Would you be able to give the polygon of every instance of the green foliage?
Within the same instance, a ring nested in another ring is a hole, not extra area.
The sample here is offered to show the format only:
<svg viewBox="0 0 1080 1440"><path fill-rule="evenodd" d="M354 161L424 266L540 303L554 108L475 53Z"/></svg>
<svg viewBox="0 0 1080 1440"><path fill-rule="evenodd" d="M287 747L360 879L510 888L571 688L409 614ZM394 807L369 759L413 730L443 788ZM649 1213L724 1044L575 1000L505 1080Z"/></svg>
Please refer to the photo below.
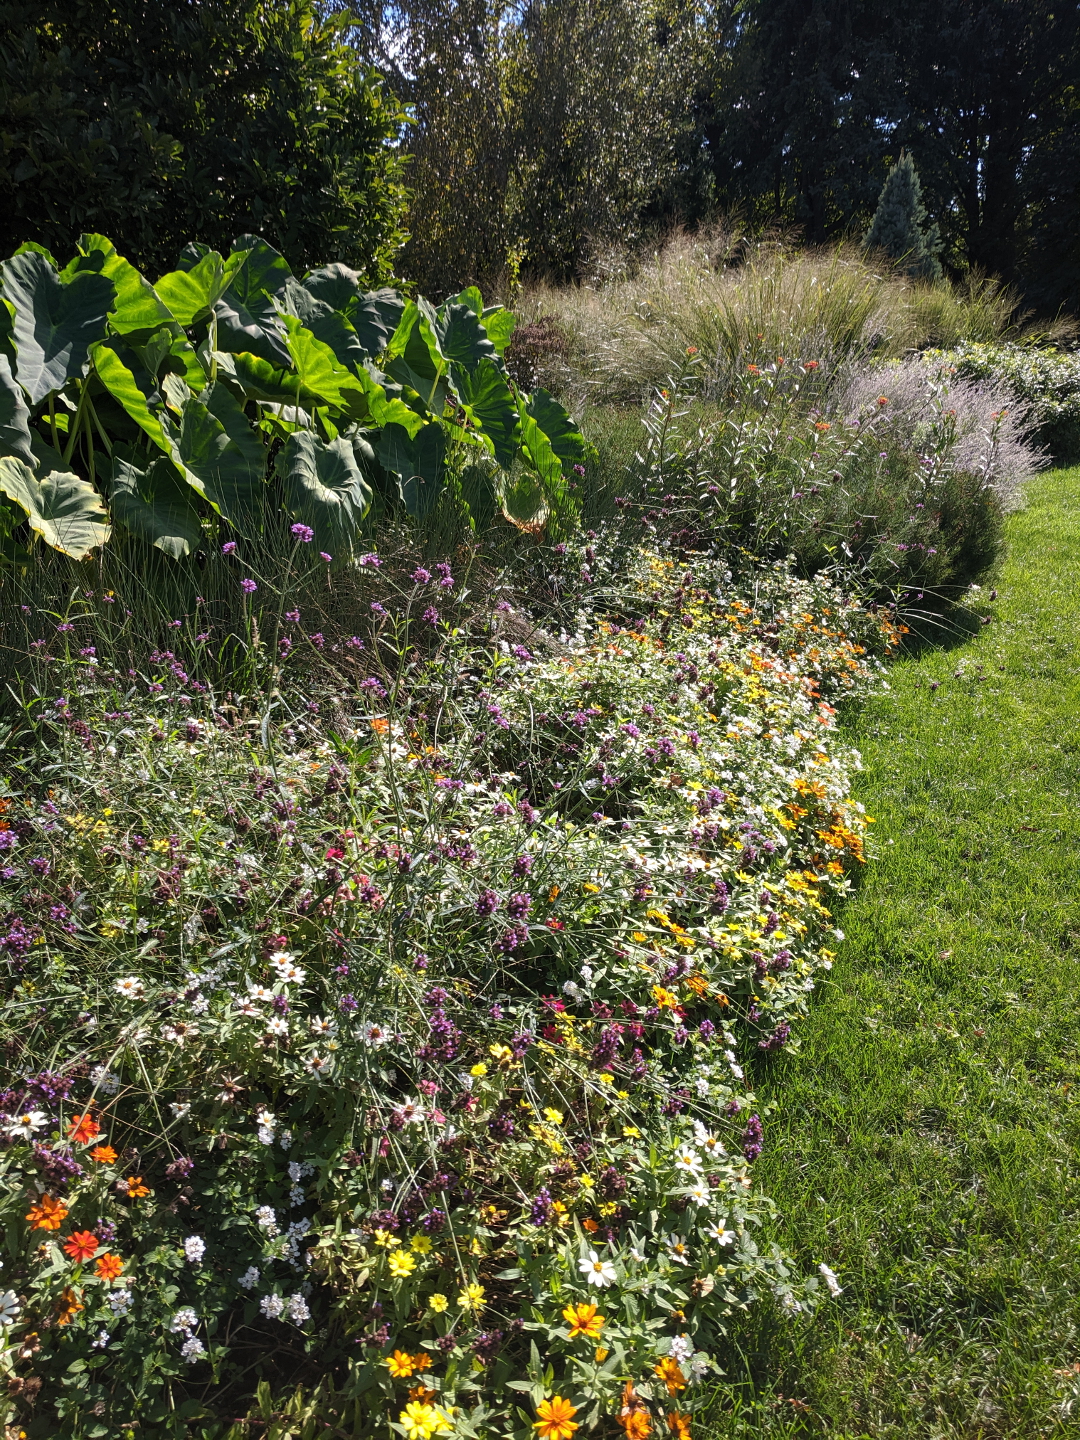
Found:
<svg viewBox="0 0 1080 1440"><path fill-rule="evenodd" d="M890 170L880 195L873 220L864 240L866 249L883 251L910 275L936 281L942 275L938 255L941 245L937 223L926 224L926 208L922 201L919 178L910 154L903 154Z"/></svg>
<svg viewBox="0 0 1080 1440"><path fill-rule="evenodd" d="M409 0L404 4L361 0L353 43L389 78L396 93L409 103L415 122L404 139L410 165L409 241L402 254L402 271L428 293L445 293L469 282L511 293L521 272L573 280L596 246L641 239L651 224L646 214L661 190L676 191L679 145L694 149L687 88L705 80L714 28L710 16L678 1L636 5L627 0L535 0L517 7L500 0Z"/></svg>
<svg viewBox="0 0 1080 1440"><path fill-rule="evenodd" d="M971 343L959 345L947 351L927 351L926 360L954 368L962 376L1000 381L1030 406L1039 442L1045 446L1058 463L1068 463L1080 458L1080 354L1052 347L1015 343Z"/></svg>
<svg viewBox="0 0 1080 1440"><path fill-rule="evenodd" d="M513 522L538 526L554 508L573 509L563 470L581 461L588 448L564 408L544 391L524 395L508 380L501 354L513 329L513 316L470 292L437 308L386 289L365 293L355 272L340 264L296 278L278 252L258 236L242 236L227 258L199 243L186 247L179 268L151 285L99 235L86 235L72 263L61 273L40 250L24 249L0 267L8 352L0 355L0 438L4 493L24 515L28 533L80 560L109 537L101 501L108 498L116 527L178 559L223 528L250 539L261 535L281 507L315 536L317 550L340 566L354 556L376 489L383 508L399 505L417 521L429 514L443 490L450 457L478 453L497 462L489 478L489 498L514 491ZM15 512L7 512L5 534L17 528Z"/></svg>
<svg viewBox="0 0 1080 1440"><path fill-rule="evenodd" d="M259 232L301 269L340 259L377 285L389 278L401 235L401 159L394 146L404 117L343 37L341 20L323 17L311 0L244 0L187 6L120 0L104 8L93 0L35 3L9 0L0 9L5 45L0 65L0 185L7 201L0 223L0 253L7 253L28 236L59 252L69 252L81 232L95 230L122 235L125 247L143 268L166 271L189 236L223 252L237 231Z"/></svg>

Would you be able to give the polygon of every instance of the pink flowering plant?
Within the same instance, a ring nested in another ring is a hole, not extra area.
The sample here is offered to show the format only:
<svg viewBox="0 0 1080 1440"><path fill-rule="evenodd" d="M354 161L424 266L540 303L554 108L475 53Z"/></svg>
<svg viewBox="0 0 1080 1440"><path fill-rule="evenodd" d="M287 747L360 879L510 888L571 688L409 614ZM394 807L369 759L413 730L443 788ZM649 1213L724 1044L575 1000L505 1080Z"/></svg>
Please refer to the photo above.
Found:
<svg viewBox="0 0 1080 1440"><path fill-rule="evenodd" d="M832 956L834 909L862 858L868 819L848 791L857 758L836 733L837 705L868 692L896 633L827 583L768 569L746 595L718 562L644 556L561 636L536 630L528 646L507 639L497 606L482 627L420 618L453 588L421 568L387 597L368 648L340 646L307 700L282 685L283 653L261 691L225 696L160 668L127 676L59 651L28 669L22 714L7 736L6 793L0 804L0 953L10 976L4 1001L2 1337L9 1424L31 1436L248 1435L247 1413L281 1437L307 1422L354 1435L555 1437L619 1426L634 1440L666 1426L681 1440L723 1369L727 1317L767 1295L794 1314L814 1308L836 1279L805 1275L755 1237L770 1204L753 1177L769 1129L752 1077L771 1052L798 1046L797 1022Z"/></svg>

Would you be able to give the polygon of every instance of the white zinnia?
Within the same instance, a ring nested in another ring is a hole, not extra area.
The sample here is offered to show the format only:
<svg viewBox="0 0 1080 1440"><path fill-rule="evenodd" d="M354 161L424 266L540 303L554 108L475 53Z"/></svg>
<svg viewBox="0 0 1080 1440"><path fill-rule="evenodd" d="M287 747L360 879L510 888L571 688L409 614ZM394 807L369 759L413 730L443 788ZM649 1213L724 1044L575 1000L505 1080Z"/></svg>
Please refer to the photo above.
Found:
<svg viewBox="0 0 1080 1440"><path fill-rule="evenodd" d="M616 1282L617 1277L614 1265L608 1260L600 1258L595 1250L590 1250L587 1257L581 1257L578 1262L579 1268L588 1283L602 1289Z"/></svg>

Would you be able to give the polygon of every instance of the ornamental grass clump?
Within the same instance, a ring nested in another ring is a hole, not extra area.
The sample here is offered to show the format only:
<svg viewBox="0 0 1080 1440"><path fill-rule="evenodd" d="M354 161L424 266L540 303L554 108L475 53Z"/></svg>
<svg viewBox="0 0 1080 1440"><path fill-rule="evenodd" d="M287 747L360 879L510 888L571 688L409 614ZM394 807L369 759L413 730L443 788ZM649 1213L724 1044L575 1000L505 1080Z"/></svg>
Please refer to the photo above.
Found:
<svg viewBox="0 0 1080 1440"><path fill-rule="evenodd" d="M308 1422L354 1435L552 1437L620 1429L635 1440L666 1430L686 1440L724 1364L727 1319L768 1294L795 1316L825 1299L824 1286L755 1236L769 1205L753 1170L771 1135L752 1077L771 1052L798 1047L798 1020L832 959L833 908L863 858L868 817L849 795L856 758L836 734L837 705L866 693L898 635L827 582L767 569L744 594L720 564L640 554L601 615L586 612L542 653L436 621L426 658L409 643L395 610L365 650L340 650L303 701L295 679L285 715L280 668L244 694L191 686L182 655L117 671L53 638L26 660L22 706L5 735L6 793L0 803L0 955L10 977L3 1005L4 1347L9 1424L33 1436L244 1435L256 1419L281 1436ZM436 594L450 562L412 579Z"/></svg>

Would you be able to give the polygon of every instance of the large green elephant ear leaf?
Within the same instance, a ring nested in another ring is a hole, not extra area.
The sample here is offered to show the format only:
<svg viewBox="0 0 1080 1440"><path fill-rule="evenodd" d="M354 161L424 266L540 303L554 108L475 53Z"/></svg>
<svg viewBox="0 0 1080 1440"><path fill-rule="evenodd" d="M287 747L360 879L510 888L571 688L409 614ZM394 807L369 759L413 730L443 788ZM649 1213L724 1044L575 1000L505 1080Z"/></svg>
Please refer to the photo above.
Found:
<svg viewBox="0 0 1080 1440"><path fill-rule="evenodd" d="M64 276L87 262L96 263L97 270L112 282L116 290L116 304L109 318L109 327L114 333L126 335L157 329L173 318L169 309L157 294L154 288L128 260L118 254L113 243L103 236L95 233L84 233L78 240L79 258L66 268Z"/></svg>
<svg viewBox="0 0 1080 1440"><path fill-rule="evenodd" d="M156 281L154 288L178 323L184 328L209 315L226 287L229 278L221 255L215 251L206 251L188 268L179 268L163 276Z"/></svg>
<svg viewBox="0 0 1080 1440"><path fill-rule="evenodd" d="M114 460L109 499L111 514L114 522L176 560L187 555L197 548L202 536L200 517L192 502L192 490L169 459L160 456L147 468L141 468L133 459L116 456Z"/></svg>
<svg viewBox="0 0 1080 1440"><path fill-rule="evenodd" d="M400 293L390 288L384 288L379 290L357 295L345 309L346 316L358 334L361 343L369 357L373 359L379 356L387 346L397 329L408 303Z"/></svg>
<svg viewBox="0 0 1080 1440"><path fill-rule="evenodd" d="M498 351L488 336L477 314L467 305L447 301L437 313L436 329L442 354L455 368L471 373L482 360L486 359L498 365L501 361Z"/></svg>
<svg viewBox="0 0 1080 1440"><path fill-rule="evenodd" d="M293 278L287 262L274 248L258 237L242 236L234 244L234 251L229 263L232 271L228 284L214 306L217 323L217 349L233 353L248 352L279 366L289 366L289 355L277 306L285 299L287 285Z"/></svg>
<svg viewBox="0 0 1080 1440"><path fill-rule="evenodd" d="M481 315L481 320L488 337L502 357L509 344L517 324L516 316L509 310L501 306L492 306L484 310Z"/></svg>
<svg viewBox="0 0 1080 1440"><path fill-rule="evenodd" d="M53 471L39 481L27 465L16 457L0 458L0 490L24 512L31 530L49 546L77 560L83 560L108 539L110 528L100 496L88 482L71 473Z"/></svg>
<svg viewBox="0 0 1080 1440"><path fill-rule="evenodd" d="M584 463L590 451L590 447L575 422L561 404L546 390L539 389L526 399L523 411L523 429L526 417L532 420L546 439L548 448L562 467Z"/></svg>
<svg viewBox="0 0 1080 1440"><path fill-rule="evenodd" d="M241 533L251 534L261 530L265 457L263 446L241 409L223 384L215 384L198 397L192 396L185 402L178 428L163 420L173 457L190 485Z"/></svg>
<svg viewBox="0 0 1080 1440"><path fill-rule="evenodd" d="M283 319L286 330L288 351L300 385L321 399L324 404L342 408L359 420L367 419L368 410L365 386L338 358L333 349L293 316L285 315Z"/></svg>
<svg viewBox="0 0 1080 1440"><path fill-rule="evenodd" d="M282 308L285 314L295 318L323 344L329 347L341 365L356 375L363 369L369 358L355 330L345 315L324 300L317 298L303 285L291 280L286 288Z"/></svg>
<svg viewBox="0 0 1080 1440"><path fill-rule="evenodd" d="M24 399L22 390L13 376L8 357L0 351L0 455L15 456L31 467L34 463L29 426L29 411Z"/></svg>
<svg viewBox="0 0 1080 1440"><path fill-rule="evenodd" d="M448 389L447 381L448 363L442 353L437 332L437 316L427 301L410 301L404 310L396 330L388 343L385 370L394 380L416 392L427 409L440 417L445 405Z"/></svg>
<svg viewBox="0 0 1080 1440"><path fill-rule="evenodd" d="M315 299L326 304L333 310L345 311L359 294L359 281L357 273L343 264L334 263L308 273L300 284Z"/></svg>
<svg viewBox="0 0 1080 1440"><path fill-rule="evenodd" d="M70 379L85 374L90 344L104 336L107 318L117 299L114 284L103 274L87 272L77 274L65 283L43 256L31 250L8 259L1 268L4 295L14 308L13 329L17 355L17 377L33 408Z"/></svg>
<svg viewBox="0 0 1080 1440"><path fill-rule="evenodd" d="M278 458L277 470L283 485L286 505L292 515L313 530L315 548L340 562L352 555L360 525L371 503L371 491L357 463L353 443L343 438L326 443L309 431L298 431L289 437Z"/></svg>
<svg viewBox="0 0 1080 1440"><path fill-rule="evenodd" d="M136 424L167 454L171 451L170 443L162 427L161 420L163 402L153 377L133 350L118 341L105 341L93 346L94 367L98 378Z"/></svg>
<svg viewBox="0 0 1080 1440"><path fill-rule="evenodd" d="M504 376L492 360L484 357L471 374L454 370L456 388L467 417L486 441L499 465L510 468L517 452L516 436L518 417L514 396Z"/></svg>
<svg viewBox="0 0 1080 1440"><path fill-rule="evenodd" d="M423 426L413 437L404 426L394 423L387 424L381 432L376 454L382 467L397 477L401 500L407 512L413 519L423 519L432 509L442 489L445 477L446 437L441 423L433 422Z"/></svg>

